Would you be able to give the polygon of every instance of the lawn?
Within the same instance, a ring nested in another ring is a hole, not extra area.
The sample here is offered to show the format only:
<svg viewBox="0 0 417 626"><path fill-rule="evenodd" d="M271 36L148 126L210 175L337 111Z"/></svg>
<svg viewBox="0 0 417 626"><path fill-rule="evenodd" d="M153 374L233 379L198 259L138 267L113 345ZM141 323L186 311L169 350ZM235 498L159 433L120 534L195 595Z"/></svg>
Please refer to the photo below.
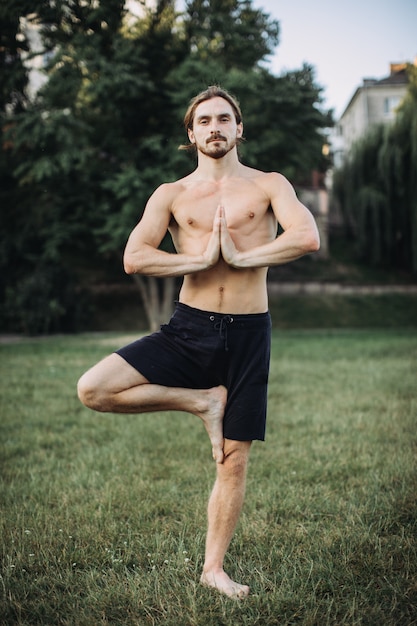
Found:
<svg viewBox="0 0 417 626"><path fill-rule="evenodd" d="M417 505L416 500L417 332L413 330L338 330L274 330L270 385L267 440L252 447L246 504L226 562L232 577L251 586L251 597L240 603L198 585L204 548L206 503L215 474L208 440L199 419L186 414L161 413L137 416L98 415L81 406L75 394L76 380L85 369L128 338L109 333L22 340L0 346L1 368L1 593L0 624L11 625L73 626L118 625L210 626L347 625L409 626L417 624Z"/></svg>

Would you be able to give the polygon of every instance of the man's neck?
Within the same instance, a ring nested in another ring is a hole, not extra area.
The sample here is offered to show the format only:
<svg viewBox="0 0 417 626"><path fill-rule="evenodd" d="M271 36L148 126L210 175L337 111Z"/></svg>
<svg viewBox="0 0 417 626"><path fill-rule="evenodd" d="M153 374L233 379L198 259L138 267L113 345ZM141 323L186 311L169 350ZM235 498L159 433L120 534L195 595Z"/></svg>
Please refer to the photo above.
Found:
<svg viewBox="0 0 417 626"><path fill-rule="evenodd" d="M220 159L215 159L204 154L198 153L198 164L194 173L198 176L204 179L219 180L225 178L229 178L238 175L239 171L242 166L238 158L237 151L233 150Z"/></svg>

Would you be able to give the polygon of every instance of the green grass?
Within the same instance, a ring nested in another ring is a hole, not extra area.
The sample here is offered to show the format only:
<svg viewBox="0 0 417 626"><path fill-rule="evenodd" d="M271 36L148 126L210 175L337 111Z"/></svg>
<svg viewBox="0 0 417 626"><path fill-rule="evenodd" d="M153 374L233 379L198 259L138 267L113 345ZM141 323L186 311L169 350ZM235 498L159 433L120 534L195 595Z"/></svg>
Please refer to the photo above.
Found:
<svg viewBox="0 0 417 626"><path fill-rule="evenodd" d="M289 295L275 296L270 299L270 306L274 327L278 329L321 329L332 328L336 329L367 328L412 328L417 329L417 294L358 295L319 295Z"/></svg>
<svg viewBox="0 0 417 626"><path fill-rule="evenodd" d="M253 445L245 507L227 559L227 570L238 580L249 584L253 594L241 604L198 586L204 546L206 501L215 475L209 444L200 421L190 415L165 413L137 416L98 415L81 406L75 395L76 380L84 370L127 338L108 334L26 340L1 347L1 588L0 624L91 626L102 624L188 626L366 625L409 626L417 623L417 516L416 435L417 391L416 380L417 332L409 330L274 331L267 441Z"/></svg>

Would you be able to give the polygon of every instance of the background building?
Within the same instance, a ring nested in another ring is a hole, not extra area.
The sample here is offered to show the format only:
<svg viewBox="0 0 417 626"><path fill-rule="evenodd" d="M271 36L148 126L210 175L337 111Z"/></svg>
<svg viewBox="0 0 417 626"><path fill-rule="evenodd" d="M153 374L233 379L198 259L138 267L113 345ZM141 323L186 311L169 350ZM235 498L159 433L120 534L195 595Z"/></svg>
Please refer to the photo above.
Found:
<svg viewBox="0 0 417 626"><path fill-rule="evenodd" d="M388 76L382 79L368 78L363 78L363 84L357 88L335 127L331 139L334 168L339 167L355 142L362 137L373 125L381 123L390 123L395 117L396 111L406 93L408 82L406 62L390 64L390 72ZM417 65L417 57L413 64Z"/></svg>

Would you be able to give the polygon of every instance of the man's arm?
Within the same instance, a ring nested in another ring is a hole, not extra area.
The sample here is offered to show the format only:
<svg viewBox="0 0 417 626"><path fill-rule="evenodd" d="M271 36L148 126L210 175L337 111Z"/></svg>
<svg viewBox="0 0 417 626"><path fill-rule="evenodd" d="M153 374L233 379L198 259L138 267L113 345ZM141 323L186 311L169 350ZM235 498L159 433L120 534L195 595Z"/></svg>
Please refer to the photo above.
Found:
<svg viewBox="0 0 417 626"><path fill-rule="evenodd" d="M224 210L220 209L221 252L224 259L228 264L236 268L266 267L283 264L297 259L307 254L317 251L320 245L319 233L314 219L310 211L299 201L291 184L280 174L273 173L267 175L268 179L265 185L265 190L268 194L275 215L284 232L271 242L248 250L241 251L237 250L228 230Z"/></svg>
<svg viewBox="0 0 417 626"><path fill-rule="evenodd" d="M171 206L175 195L174 184L163 184L152 195L147 204L142 218L130 235L126 245L123 262L126 273L131 274L135 273L161 277L180 276L209 269L218 261L220 253L220 219L215 220L212 233L206 249L202 254L196 255L169 253L158 249L161 242L167 231L171 218Z"/></svg>

